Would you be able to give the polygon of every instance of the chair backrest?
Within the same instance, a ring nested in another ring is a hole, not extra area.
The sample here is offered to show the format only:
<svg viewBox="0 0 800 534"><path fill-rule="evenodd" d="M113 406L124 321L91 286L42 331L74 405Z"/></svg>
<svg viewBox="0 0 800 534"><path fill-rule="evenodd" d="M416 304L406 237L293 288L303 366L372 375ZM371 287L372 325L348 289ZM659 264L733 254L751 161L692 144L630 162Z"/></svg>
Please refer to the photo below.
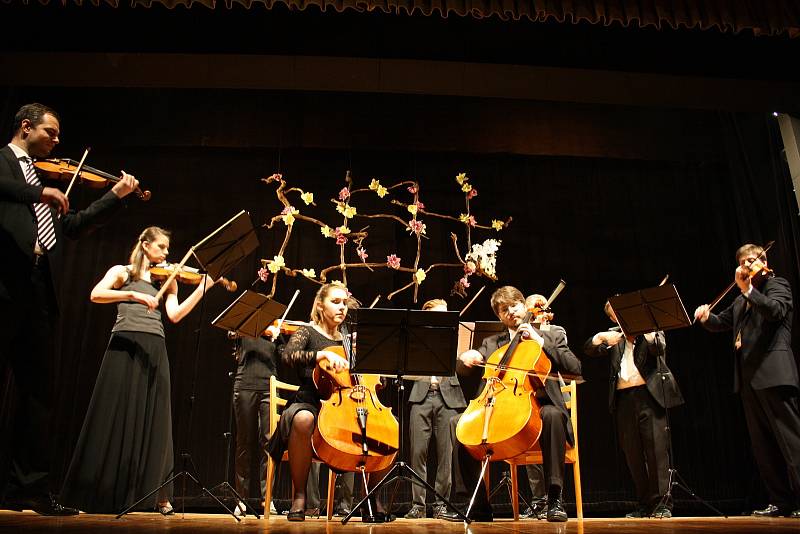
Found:
<svg viewBox="0 0 800 534"><path fill-rule="evenodd" d="M566 403L566 407L569 412L571 425L572 425L576 448L578 443L578 426L577 393L577 382L574 380L570 380L567 384L560 387L561 391L565 398L569 395L569 399Z"/></svg>
<svg viewBox="0 0 800 534"><path fill-rule="evenodd" d="M299 386L278 380L275 376L270 376L269 429L269 435L273 435L276 430L282 408L286 406L288 399L281 395L285 392L296 392L299 388Z"/></svg>

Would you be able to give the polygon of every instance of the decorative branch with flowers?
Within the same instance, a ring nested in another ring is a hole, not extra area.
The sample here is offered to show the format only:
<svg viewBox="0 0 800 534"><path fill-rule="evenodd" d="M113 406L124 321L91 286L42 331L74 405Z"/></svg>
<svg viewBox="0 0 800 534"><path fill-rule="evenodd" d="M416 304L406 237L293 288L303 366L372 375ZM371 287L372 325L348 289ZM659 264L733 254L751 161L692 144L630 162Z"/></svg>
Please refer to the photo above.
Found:
<svg viewBox="0 0 800 534"><path fill-rule="evenodd" d="M415 303L420 285L431 270L441 268L462 268L464 274L454 285L452 293L466 296L470 276L477 275L496 280L496 256L502 241L489 238L481 244L472 245L472 229L501 231L511 223L511 216L504 220L493 219L490 225L480 225L470 210L470 202L478 193L464 173L457 175L455 179L465 199L465 212L456 216L430 211L420 199L420 184L413 180L402 181L390 186L383 186L378 179L372 179L368 187L355 189L349 170L345 179L346 184L331 201L342 218L341 225L329 225L318 219L302 213L289 199L289 194L297 194L304 205L316 207L313 194L296 187L289 187L281 174L274 174L262 180L269 185L277 183L276 196L283 206L283 210L263 225L270 230L281 222L285 228L284 238L278 253L271 259L263 259L258 275L263 282L268 282L272 274L270 297L276 292L278 272L293 277L301 275L318 284L326 283L330 274L336 271L341 272L342 281L347 284L347 269L369 269L387 268L411 274L411 279L407 284L386 296L388 300L397 294L413 287ZM293 268L286 265L284 255L296 221L303 221L319 227L321 233L325 238L334 240L339 249L339 263L322 268L318 276L314 268ZM417 242L416 254L410 266L401 265L401 259L394 253L387 254L385 262L369 262L365 242L368 237L368 225L355 232L350 227L355 219L379 220L384 219L402 225ZM421 264L423 239L427 239L427 225L421 219L422 215L462 224L466 231L467 249L462 258L455 233L450 233L457 263L435 263L423 268ZM388 199L389 204L403 207L411 216L410 221L389 213L360 213L352 201L354 196L372 193L383 199L392 193L404 191L412 195L411 201L406 203L394 198ZM351 242L359 261L346 262L346 248Z"/></svg>

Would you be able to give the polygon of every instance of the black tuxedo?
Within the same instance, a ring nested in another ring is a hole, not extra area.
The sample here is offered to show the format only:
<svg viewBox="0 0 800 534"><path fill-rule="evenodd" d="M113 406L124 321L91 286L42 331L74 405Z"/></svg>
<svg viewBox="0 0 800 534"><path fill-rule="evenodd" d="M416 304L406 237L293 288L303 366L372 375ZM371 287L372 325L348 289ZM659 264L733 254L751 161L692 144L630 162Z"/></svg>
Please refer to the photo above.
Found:
<svg viewBox="0 0 800 534"><path fill-rule="evenodd" d="M542 451L545 483L549 487L563 487L564 463L567 442L574 446L574 438L568 412L558 382L554 380L547 380L541 394L536 393L539 400L542 422L542 430L539 441ZM559 373L574 376L581 375L581 363L568 347L564 330L552 328L551 330L537 331L544 339L542 350L552 362L552 374ZM457 497L466 498L477 483L480 465L457 441L455 437L457 417L451 420L451 431L454 443L454 461L457 465L455 481ZM484 339L478 350L486 360L495 350L510 341L508 331ZM475 512L490 511L487 492L482 484L476 497ZM462 374L483 372L481 367L467 368L459 363L457 370ZM502 424L496 420L493 424Z"/></svg>
<svg viewBox="0 0 800 534"><path fill-rule="evenodd" d="M800 388L797 366L791 347L791 330L793 315L792 293L788 281L778 276L764 281L758 289L754 287L749 296L739 295L730 306L718 314L711 314L703 326L710 331L731 331L733 345L741 334L741 347L735 350L734 387L741 395L747 424L752 443L755 458L772 503L785 511L800 507L800 402L798 395Z"/></svg>
<svg viewBox="0 0 800 534"><path fill-rule="evenodd" d="M37 237L37 223L32 204L39 201L42 188L27 184L18 160L10 147L0 148L0 249L2 256L0 263L0 366L11 365L18 397L10 402L16 412L10 417L14 430L4 433L0 449L0 502L8 490L8 498L23 498L39 496L47 491L49 464L48 448L50 365L54 324L57 317L63 242L65 237L77 238L108 219L121 204L120 199L110 191L83 211L73 211L53 220L57 242L41 260L34 262L34 242Z"/></svg>
<svg viewBox="0 0 800 534"><path fill-rule="evenodd" d="M648 342L643 335L638 336L634 341L633 357L635 366L646 383L646 389L661 408L670 408L683 404L684 400L677 383L665 362L664 353L665 346L664 333L659 331L656 335L656 342ZM624 337L619 344L612 346L604 344L593 346L591 337L584 345L584 353L589 356L608 356L610 365L609 384L609 410L612 414L615 410L617 386L622 359L627 342Z"/></svg>
<svg viewBox="0 0 800 534"><path fill-rule="evenodd" d="M436 491L445 498L449 498L452 478L452 449L453 445L448 421L466 407L466 402L457 377L439 377L438 387L434 388L428 378L414 381L409 398L411 405L409 421L410 457L411 468L425 480L427 473L427 456L431 435L435 435L437 454L437 470L435 484ZM425 506L425 488L417 484L412 484L412 505ZM444 504L437 497L435 505Z"/></svg>
<svg viewBox="0 0 800 534"><path fill-rule="evenodd" d="M630 471L635 484L640 508L649 514L669 490L669 455L670 437L667 431L666 409L682 404L683 398L676 382L665 361L665 344L664 333L659 331L651 342L642 334L633 340L633 363L644 381L644 385L618 389L621 367L628 341L625 337L616 345L609 346L604 343L595 346L591 337L584 345L584 353L589 356L605 356L609 358L610 369L609 378L609 411L614 414L620 442ZM665 502L666 506L671 508L672 502Z"/></svg>

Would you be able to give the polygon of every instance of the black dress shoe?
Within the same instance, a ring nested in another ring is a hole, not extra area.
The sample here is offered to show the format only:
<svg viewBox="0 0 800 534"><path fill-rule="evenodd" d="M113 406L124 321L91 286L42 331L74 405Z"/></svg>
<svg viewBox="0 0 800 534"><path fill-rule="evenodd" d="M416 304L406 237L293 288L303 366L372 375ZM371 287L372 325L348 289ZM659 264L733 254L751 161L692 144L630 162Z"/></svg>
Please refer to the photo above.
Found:
<svg viewBox="0 0 800 534"><path fill-rule="evenodd" d="M643 508L638 508L633 511L626 514L625 518L634 519L644 518L648 518L649 516L648 512Z"/></svg>
<svg viewBox="0 0 800 534"><path fill-rule="evenodd" d="M568 516L564 507L562 497L562 490L560 486L555 485L551 485L548 490L547 509L546 518L548 522L565 522L568 520Z"/></svg>
<svg viewBox="0 0 800 534"><path fill-rule="evenodd" d="M296 511L289 511L287 515L287 520L289 521L296 522L305 521L305 510L298 510Z"/></svg>
<svg viewBox="0 0 800 534"><path fill-rule="evenodd" d="M800 509L798 509L791 512L788 517L795 519L800 519Z"/></svg>
<svg viewBox="0 0 800 534"><path fill-rule="evenodd" d="M340 508L336 508L334 511L334 516L339 517L344 517L348 516L351 512L350 508L342 507Z"/></svg>
<svg viewBox="0 0 800 534"><path fill-rule="evenodd" d="M757 517L778 517L782 515L780 509L776 506L770 503L766 508L759 510L753 511L751 515Z"/></svg>
<svg viewBox="0 0 800 534"><path fill-rule="evenodd" d="M660 519L667 519L672 517L672 512L668 506L664 505L658 505L651 514L653 518Z"/></svg>
<svg viewBox="0 0 800 534"><path fill-rule="evenodd" d="M36 500L31 503L31 507L33 511L41 515L50 516L67 516L78 515L79 511L76 509L65 507L58 503L54 496L51 494L47 496Z"/></svg>
<svg viewBox="0 0 800 534"><path fill-rule="evenodd" d="M474 510L469 514L469 519L474 522L493 522L493 514L491 510ZM455 511L449 510L439 515L439 518L451 522L464 522L463 518Z"/></svg>
<svg viewBox="0 0 800 534"><path fill-rule="evenodd" d="M527 508L524 512L520 513L520 519L530 518L534 518L538 520L542 520L546 519L547 507L545 502L540 501L538 502L534 502L532 506Z"/></svg>

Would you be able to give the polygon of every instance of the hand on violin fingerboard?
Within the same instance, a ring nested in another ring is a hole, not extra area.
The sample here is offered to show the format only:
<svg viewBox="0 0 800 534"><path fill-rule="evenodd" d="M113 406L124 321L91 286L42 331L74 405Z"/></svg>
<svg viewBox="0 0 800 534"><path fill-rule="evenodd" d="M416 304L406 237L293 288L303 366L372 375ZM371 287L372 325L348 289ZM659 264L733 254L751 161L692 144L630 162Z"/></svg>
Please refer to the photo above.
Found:
<svg viewBox="0 0 800 534"><path fill-rule="evenodd" d="M123 171L120 179L111 189L117 197L122 198L137 190L140 182L132 175L128 174L124 171Z"/></svg>
<svg viewBox="0 0 800 534"><path fill-rule="evenodd" d="M735 272L735 283L739 288L742 293L746 293L750 291L751 285L751 272L749 268L742 266L738 266Z"/></svg>

